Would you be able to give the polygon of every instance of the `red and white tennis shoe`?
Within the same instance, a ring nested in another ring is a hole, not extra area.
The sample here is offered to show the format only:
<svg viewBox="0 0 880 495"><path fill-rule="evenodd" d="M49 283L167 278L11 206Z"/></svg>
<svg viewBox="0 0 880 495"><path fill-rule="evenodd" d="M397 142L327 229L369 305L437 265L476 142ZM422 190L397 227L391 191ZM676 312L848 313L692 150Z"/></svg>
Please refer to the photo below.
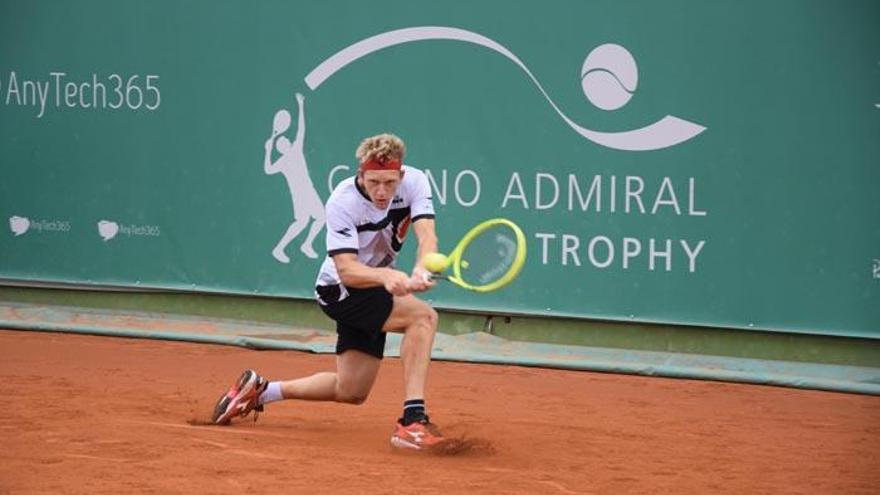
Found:
<svg viewBox="0 0 880 495"><path fill-rule="evenodd" d="M391 446L403 449L420 450L429 449L445 441L437 426L430 422L426 416L423 420L404 426L400 421L396 424L395 431L391 438Z"/></svg>
<svg viewBox="0 0 880 495"><path fill-rule="evenodd" d="M259 398L268 385L268 381L258 375L255 371L249 369L244 371L235 384L218 401L214 410L212 419L215 424L221 425L228 424L233 417L245 417L252 411L262 412L263 408L259 403Z"/></svg>

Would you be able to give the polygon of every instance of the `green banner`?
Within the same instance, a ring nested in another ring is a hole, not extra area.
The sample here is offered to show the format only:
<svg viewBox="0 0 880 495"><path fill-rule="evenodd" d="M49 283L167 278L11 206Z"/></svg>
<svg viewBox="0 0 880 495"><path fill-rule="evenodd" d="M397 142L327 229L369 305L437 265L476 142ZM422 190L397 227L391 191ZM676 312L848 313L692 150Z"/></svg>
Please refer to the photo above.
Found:
<svg viewBox="0 0 880 495"><path fill-rule="evenodd" d="M880 135L880 4L876 0L744 2L558 1L524 4L488 0L462 5L424 1L334 2L99 1L7 3L0 7L0 217L9 223L0 233L0 278L19 281L51 281L310 298L325 248L321 208L333 186L354 172L354 150L363 137L392 131L408 143L407 164L427 171L432 184L442 250L450 250L469 227L487 218L507 217L527 233L529 256L520 278L500 292L476 295L447 285L428 294L439 307L460 309L880 337ZM414 252L409 246L400 265L408 268Z"/></svg>

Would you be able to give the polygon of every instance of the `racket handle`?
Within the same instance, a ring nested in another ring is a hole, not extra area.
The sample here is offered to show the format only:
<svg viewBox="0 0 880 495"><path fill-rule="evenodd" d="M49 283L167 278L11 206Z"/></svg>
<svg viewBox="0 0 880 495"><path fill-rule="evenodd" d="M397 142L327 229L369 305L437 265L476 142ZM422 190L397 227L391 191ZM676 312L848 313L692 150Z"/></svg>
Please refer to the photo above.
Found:
<svg viewBox="0 0 880 495"><path fill-rule="evenodd" d="M448 277L438 273L434 273L426 271L422 273L423 280L426 282L430 282L441 279L448 279Z"/></svg>
<svg viewBox="0 0 880 495"><path fill-rule="evenodd" d="M432 281L435 277L433 277L431 273L427 272L423 272L421 275L423 281L427 283ZM414 280L410 279L408 286L413 287Z"/></svg>

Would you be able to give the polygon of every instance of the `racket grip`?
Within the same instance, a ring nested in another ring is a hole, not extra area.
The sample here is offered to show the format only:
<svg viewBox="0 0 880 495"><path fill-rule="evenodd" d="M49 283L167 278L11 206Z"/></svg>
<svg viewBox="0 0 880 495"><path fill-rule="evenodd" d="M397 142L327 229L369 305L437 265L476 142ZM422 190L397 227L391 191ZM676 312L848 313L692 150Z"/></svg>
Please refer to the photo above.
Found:
<svg viewBox="0 0 880 495"><path fill-rule="evenodd" d="M422 281L426 282L430 282L435 279L434 278L430 272L422 272L421 275ZM408 284L410 288L412 288L415 281L412 279L410 279Z"/></svg>

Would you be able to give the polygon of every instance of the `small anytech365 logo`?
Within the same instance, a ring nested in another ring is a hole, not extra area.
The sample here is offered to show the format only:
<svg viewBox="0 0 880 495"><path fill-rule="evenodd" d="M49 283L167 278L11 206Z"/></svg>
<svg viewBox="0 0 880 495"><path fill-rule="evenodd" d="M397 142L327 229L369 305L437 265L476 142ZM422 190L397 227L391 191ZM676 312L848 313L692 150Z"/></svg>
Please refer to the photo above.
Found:
<svg viewBox="0 0 880 495"><path fill-rule="evenodd" d="M15 216L9 217L9 223L10 229L15 236L19 236L25 234L29 229L31 224L29 219L25 217Z"/></svg>

